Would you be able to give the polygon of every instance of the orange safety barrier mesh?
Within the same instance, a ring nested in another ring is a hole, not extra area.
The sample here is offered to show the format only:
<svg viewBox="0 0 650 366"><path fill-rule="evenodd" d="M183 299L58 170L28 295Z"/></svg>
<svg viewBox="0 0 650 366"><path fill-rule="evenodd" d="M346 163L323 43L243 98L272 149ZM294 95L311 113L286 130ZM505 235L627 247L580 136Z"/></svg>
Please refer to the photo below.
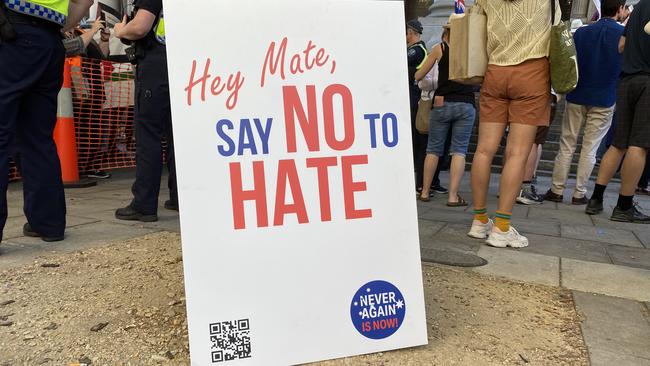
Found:
<svg viewBox="0 0 650 366"><path fill-rule="evenodd" d="M135 167L135 150L136 144L134 130L135 68L129 63L120 63L97 59L77 57L65 60L72 63L71 72L75 131L76 135L79 174L83 175L91 171ZM12 160L10 164L10 180L20 180L19 172ZM163 151L166 151L166 145L163 140Z"/></svg>
<svg viewBox="0 0 650 366"><path fill-rule="evenodd" d="M102 170L129 167L135 166L135 143L133 117L134 119L134 96L135 92L134 69L130 63L116 63L108 61L88 58L80 58L73 62L72 75L74 115L77 146L79 171L81 175L94 170Z"/></svg>

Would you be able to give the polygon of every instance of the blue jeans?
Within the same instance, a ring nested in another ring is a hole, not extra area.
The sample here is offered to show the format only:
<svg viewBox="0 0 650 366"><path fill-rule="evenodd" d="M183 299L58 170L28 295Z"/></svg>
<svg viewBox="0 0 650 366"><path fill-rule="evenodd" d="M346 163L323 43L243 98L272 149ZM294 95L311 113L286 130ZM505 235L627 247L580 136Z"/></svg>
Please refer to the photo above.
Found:
<svg viewBox="0 0 650 366"><path fill-rule="evenodd" d="M430 114L429 138L428 139L427 154L431 154L440 157L444 154L445 141L450 128L451 130L451 144L449 151L450 155L459 155L464 156L467 154L468 146L475 121L476 113L476 109L472 104L459 102L445 102L442 107L434 107Z"/></svg>

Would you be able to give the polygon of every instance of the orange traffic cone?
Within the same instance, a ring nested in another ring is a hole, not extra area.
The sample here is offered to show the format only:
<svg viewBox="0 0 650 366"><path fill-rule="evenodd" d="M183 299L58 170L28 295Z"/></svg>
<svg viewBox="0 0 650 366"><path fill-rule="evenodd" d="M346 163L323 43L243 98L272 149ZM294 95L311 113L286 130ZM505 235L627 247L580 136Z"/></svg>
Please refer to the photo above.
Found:
<svg viewBox="0 0 650 366"><path fill-rule="evenodd" d="M62 180L66 188L80 188L93 186L97 184L97 181L85 179L80 181L78 166L78 159L74 121L74 115L72 93L71 63L67 59L64 66L64 76L63 85L58 95L57 118L57 123L54 132L54 138L61 165Z"/></svg>

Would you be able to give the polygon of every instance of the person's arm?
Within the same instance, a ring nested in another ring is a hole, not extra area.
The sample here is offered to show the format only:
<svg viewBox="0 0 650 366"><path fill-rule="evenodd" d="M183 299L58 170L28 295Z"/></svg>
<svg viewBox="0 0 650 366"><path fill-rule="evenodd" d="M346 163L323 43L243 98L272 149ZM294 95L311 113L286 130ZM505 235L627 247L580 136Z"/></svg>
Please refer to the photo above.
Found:
<svg viewBox="0 0 650 366"><path fill-rule="evenodd" d="M68 15L63 30L64 32L72 29L80 22L83 17L87 15L90 8L93 4L93 0L70 0L68 8Z"/></svg>
<svg viewBox="0 0 650 366"><path fill-rule="evenodd" d="M134 19L127 23L126 15L123 19L122 22L115 25L114 28L115 36L121 39L124 39L132 41L136 41L145 37L151 30L156 19L156 15L145 9L138 9Z"/></svg>
<svg viewBox="0 0 650 366"><path fill-rule="evenodd" d="M100 31L100 34L99 47L105 58L108 58L110 55L110 49L109 45L110 37L110 30L109 30L105 28Z"/></svg>
<svg viewBox="0 0 650 366"><path fill-rule="evenodd" d="M625 26L623 30L621 38L619 39L618 50L620 54L623 54L624 52L626 40L626 38L628 30L628 26Z"/></svg>
<svg viewBox="0 0 650 366"><path fill-rule="evenodd" d="M619 41L618 49L621 54L624 52L626 37L622 35Z"/></svg>
<svg viewBox="0 0 650 366"><path fill-rule="evenodd" d="M432 50L427 57L424 63L421 67L415 74L415 80L419 81L423 79L432 68L435 64L435 63L439 61L442 56L442 44L437 44Z"/></svg>
<svg viewBox="0 0 650 366"><path fill-rule="evenodd" d="M87 31L80 35L81 39L83 40L84 48L87 48L91 41L92 41L95 34L102 29L103 29L104 25L102 21L98 20L96 20L93 24L91 29Z"/></svg>

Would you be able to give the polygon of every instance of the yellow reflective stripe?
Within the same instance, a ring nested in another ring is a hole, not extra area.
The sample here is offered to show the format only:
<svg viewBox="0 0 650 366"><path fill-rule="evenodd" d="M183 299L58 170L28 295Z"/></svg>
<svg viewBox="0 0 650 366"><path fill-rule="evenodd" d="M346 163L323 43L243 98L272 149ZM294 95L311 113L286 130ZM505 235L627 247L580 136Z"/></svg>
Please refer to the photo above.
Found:
<svg viewBox="0 0 650 366"><path fill-rule="evenodd" d="M66 18L68 13L68 0L4 0L4 3L8 9L27 15L47 20L63 26L66 22Z"/></svg>
<svg viewBox="0 0 650 366"><path fill-rule="evenodd" d="M161 11L158 22L155 28L155 37L157 41L163 45L166 43L165 32L164 13Z"/></svg>
<svg viewBox="0 0 650 366"><path fill-rule="evenodd" d="M428 55L428 52L426 48L422 44L418 44L418 45L424 52L424 57L422 61L422 62L415 68L419 70L423 65L425 62Z"/></svg>
<svg viewBox="0 0 650 366"><path fill-rule="evenodd" d="M161 18L158 24L156 31L156 36L163 38L165 37L165 27L164 20L165 19Z"/></svg>

